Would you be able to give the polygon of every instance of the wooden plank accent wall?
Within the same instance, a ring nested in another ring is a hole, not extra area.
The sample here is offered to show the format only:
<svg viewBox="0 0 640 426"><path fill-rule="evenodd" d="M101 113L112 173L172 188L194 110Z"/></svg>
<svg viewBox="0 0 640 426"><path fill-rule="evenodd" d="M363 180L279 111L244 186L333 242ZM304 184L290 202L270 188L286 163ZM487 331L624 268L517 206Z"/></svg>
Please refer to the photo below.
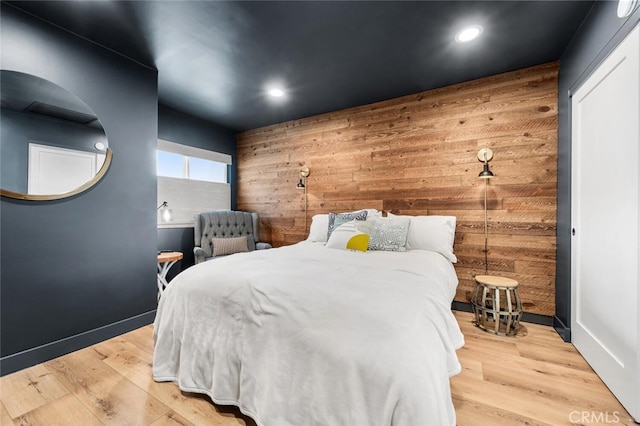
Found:
<svg viewBox="0 0 640 426"><path fill-rule="evenodd" d="M488 181L489 273L517 279L525 311L553 316L556 240L557 121L558 63L550 63L359 107L329 113L238 133L238 209L259 212L261 221L260 238L278 247L305 240L313 214L373 208L396 214L457 216L457 226L454 250L459 260L455 266L460 282L455 300L469 302L474 276L484 272L484 243L483 180L477 177L483 166L476 157L480 148L489 147L495 152L490 166L496 177ZM295 188L302 165L310 168L305 230L304 192Z"/></svg>

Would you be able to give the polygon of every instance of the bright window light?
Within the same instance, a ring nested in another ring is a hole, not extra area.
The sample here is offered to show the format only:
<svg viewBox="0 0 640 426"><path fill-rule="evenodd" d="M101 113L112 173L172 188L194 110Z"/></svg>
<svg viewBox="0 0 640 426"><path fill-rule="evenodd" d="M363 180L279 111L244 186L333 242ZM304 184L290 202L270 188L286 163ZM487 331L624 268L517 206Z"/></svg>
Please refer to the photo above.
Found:
<svg viewBox="0 0 640 426"><path fill-rule="evenodd" d="M185 178L186 176L184 169L184 156L180 154L158 150L157 151L157 175L162 176L176 178Z"/></svg>
<svg viewBox="0 0 640 426"><path fill-rule="evenodd" d="M211 182L227 183L227 164L215 161L193 157L188 157L189 179Z"/></svg>
<svg viewBox="0 0 640 426"><path fill-rule="evenodd" d="M157 150L157 175L167 177L210 182L228 183L227 176L227 164L222 162L205 159L196 157L192 157L176 153L159 150Z"/></svg>
<svg viewBox="0 0 640 426"><path fill-rule="evenodd" d="M483 31L483 27L479 25L469 26L464 28L458 32L455 38L456 42L463 43L468 42L475 39L481 35Z"/></svg>

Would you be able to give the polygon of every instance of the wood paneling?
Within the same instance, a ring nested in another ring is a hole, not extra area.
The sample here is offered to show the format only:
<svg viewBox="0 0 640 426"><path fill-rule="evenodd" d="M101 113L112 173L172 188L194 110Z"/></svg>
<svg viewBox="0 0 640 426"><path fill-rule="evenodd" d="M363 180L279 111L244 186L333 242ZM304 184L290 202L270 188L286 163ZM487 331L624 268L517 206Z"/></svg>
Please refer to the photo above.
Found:
<svg viewBox="0 0 640 426"><path fill-rule="evenodd" d="M363 106L302 119L240 133L238 137L238 209L259 212L261 219L261 239L277 246L288 245L305 239L313 214L373 208L397 214L431 214L456 215L458 222L454 249L459 259L456 268L460 282L456 300L469 301L475 274L484 273L483 180L476 178L482 167L476 156L479 148L490 147L495 153L490 165L495 175L488 186L489 272L517 279L526 312L554 315L557 152L557 62L538 66ZM309 166L307 222L306 231L303 192L295 188L301 166Z"/></svg>

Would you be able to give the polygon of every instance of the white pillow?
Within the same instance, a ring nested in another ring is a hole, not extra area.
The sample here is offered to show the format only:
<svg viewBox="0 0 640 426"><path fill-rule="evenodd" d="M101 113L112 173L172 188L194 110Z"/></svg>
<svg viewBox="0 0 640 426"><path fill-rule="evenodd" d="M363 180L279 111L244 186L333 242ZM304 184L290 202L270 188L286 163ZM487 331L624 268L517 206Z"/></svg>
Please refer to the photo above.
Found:
<svg viewBox="0 0 640 426"><path fill-rule="evenodd" d="M370 238L369 235L371 233L373 226L373 222L353 220L340 225L334 229L329 238L326 247L336 249L359 251L366 252Z"/></svg>
<svg viewBox="0 0 640 426"><path fill-rule="evenodd" d="M327 242L328 220L329 222L328 214L317 214L312 217L312 222L310 228L309 235L306 241L315 242Z"/></svg>
<svg viewBox="0 0 640 426"><path fill-rule="evenodd" d="M407 217L411 218L407 240L406 249L421 249L434 251L440 253L453 263L457 262L457 258L453 252L456 222L456 216L440 216L436 215L420 216L399 216L388 213L387 217Z"/></svg>

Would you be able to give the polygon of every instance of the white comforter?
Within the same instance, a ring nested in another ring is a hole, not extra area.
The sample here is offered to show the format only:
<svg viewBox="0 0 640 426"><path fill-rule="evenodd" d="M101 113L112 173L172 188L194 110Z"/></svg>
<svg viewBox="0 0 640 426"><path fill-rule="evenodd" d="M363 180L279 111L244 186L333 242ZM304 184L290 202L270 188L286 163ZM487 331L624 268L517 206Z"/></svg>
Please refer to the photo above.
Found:
<svg viewBox="0 0 640 426"><path fill-rule="evenodd" d="M452 264L438 253L418 249L403 253L381 252L355 252L326 248L322 244L303 242L292 246L232 255L191 267L174 278L161 298L154 325L156 343L152 373L156 381L175 381L183 391L203 393L219 404L236 405L261 426L404 426L455 425L455 414L450 393L449 377L461 371L455 350L463 345L463 337L450 309L457 281Z"/></svg>

